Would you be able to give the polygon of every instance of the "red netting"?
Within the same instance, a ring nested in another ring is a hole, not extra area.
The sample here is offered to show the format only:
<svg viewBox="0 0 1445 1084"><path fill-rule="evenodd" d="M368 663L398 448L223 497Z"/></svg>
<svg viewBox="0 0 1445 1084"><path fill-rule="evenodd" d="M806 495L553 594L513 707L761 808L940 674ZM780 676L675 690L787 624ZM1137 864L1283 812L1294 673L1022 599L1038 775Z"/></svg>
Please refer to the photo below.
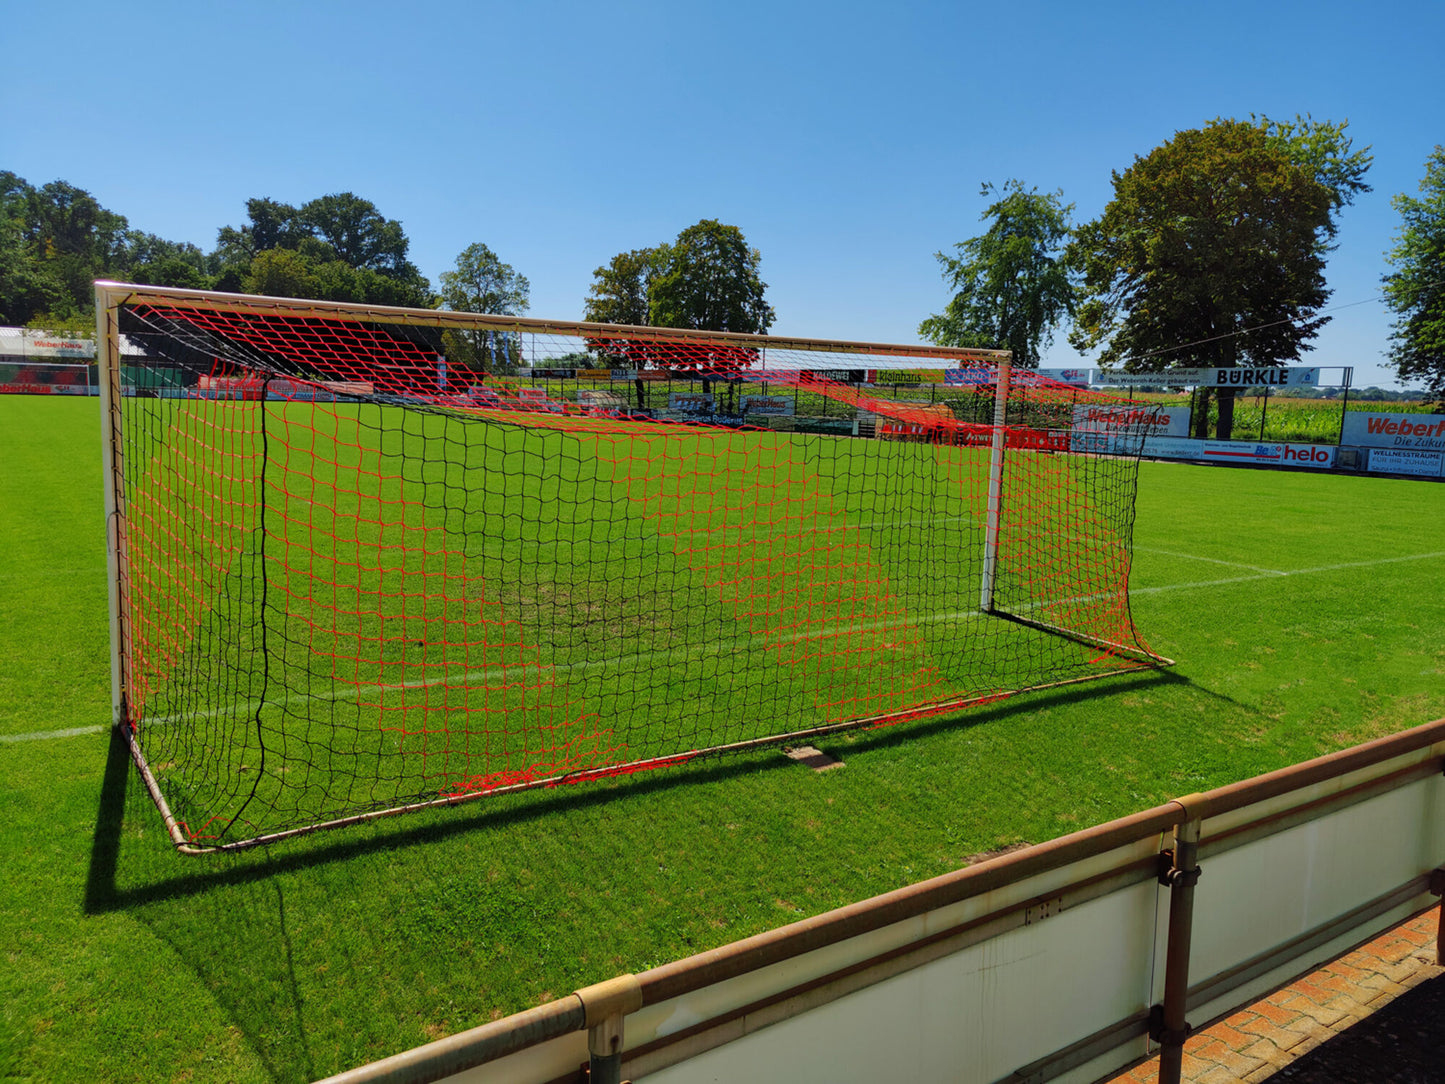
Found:
<svg viewBox="0 0 1445 1084"><path fill-rule="evenodd" d="M226 845L366 814L520 787L596 778L851 726L882 725L1152 661L1128 614L1134 471L1144 424L1114 401L1021 372L1010 381L1002 429L994 429L998 372L975 358L905 357L760 339L740 342L481 324L465 330L510 372L482 372L459 365L456 316L313 315L271 305L151 303L122 310L122 329L159 373L156 396L120 396L124 669L128 716L176 819L191 840Z"/></svg>

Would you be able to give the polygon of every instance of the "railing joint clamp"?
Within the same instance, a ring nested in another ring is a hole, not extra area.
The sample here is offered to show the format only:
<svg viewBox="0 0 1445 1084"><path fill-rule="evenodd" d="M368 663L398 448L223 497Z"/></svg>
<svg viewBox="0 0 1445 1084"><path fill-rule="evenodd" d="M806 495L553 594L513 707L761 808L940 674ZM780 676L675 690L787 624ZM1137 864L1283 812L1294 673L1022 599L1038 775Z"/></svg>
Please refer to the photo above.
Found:
<svg viewBox="0 0 1445 1084"><path fill-rule="evenodd" d="M1202 867L1196 866L1190 869L1176 868L1174 864L1175 858L1173 849L1165 849L1158 854L1158 881L1162 886L1170 888L1191 888L1197 884L1202 872Z"/></svg>
<svg viewBox="0 0 1445 1084"><path fill-rule="evenodd" d="M1149 1038L1160 1046L1182 1046L1194 1030L1191 1024L1186 1022L1181 1029L1174 1030L1166 1029L1164 1025L1164 1013L1162 1005L1158 1004L1151 1007L1149 1019Z"/></svg>

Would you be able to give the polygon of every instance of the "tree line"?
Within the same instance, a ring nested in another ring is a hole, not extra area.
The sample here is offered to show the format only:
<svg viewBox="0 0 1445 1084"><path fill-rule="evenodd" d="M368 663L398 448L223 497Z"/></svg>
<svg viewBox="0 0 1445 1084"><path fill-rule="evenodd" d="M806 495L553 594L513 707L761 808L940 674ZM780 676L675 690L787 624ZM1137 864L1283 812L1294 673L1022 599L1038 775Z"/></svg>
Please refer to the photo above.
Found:
<svg viewBox="0 0 1445 1084"><path fill-rule="evenodd" d="M1112 176L1113 196L1095 220L1076 224L1061 191L1043 192L1014 180L981 191L994 199L980 215L988 230L935 255L952 295L944 311L923 320L918 333L939 345L1011 349L1016 363L1035 368L1058 327L1068 325L1068 341L1082 352L1095 352L1098 365L1148 373L1175 367L1272 366L1299 360L1328 320L1324 264L1335 244L1341 210L1369 188L1370 148L1355 149L1344 121L1246 119L1217 118L1200 128L1182 131ZM1398 194L1392 201L1402 220L1382 283L1384 298L1396 316L1386 356L1401 378L1424 381L1429 397L1445 407L1445 150L1437 146L1427 162L1420 197ZM1221 388L1216 435L1226 439L1232 432L1234 392ZM1207 437L1208 399L1196 414L1196 437Z"/></svg>
<svg viewBox="0 0 1445 1084"><path fill-rule="evenodd" d="M408 258L409 241L399 221L384 217L373 203L350 192L325 195L295 207L266 197L247 200L245 222L220 228L212 251L132 229L124 216L102 207L90 193L60 180L36 188L12 172L0 172L0 323L84 332L93 325L93 280L105 278L140 284L361 303L437 308L521 316L530 305L530 281L480 241L467 246L434 286ZM587 319L601 322L764 333L775 319L758 272L760 256L737 227L703 219L671 241L621 254L595 272L595 282L585 302ZM509 360L493 336L457 333L461 363L484 369L504 367Z"/></svg>
<svg viewBox="0 0 1445 1084"><path fill-rule="evenodd" d="M1270 366L1299 360L1328 320L1324 266L1338 231L1340 212L1369 187L1370 148L1355 149L1346 122L1219 118L1176 135L1112 176L1113 195L1097 219L1076 224L1061 191L1041 192L1016 180L984 185L986 232L935 254L952 295L943 311L923 319L918 333L935 344L1012 350L1016 364L1035 367L1061 324L1077 350L1095 352L1099 366L1150 372L1175 367ZM467 246L434 288L408 257L409 242L401 225L352 192L325 195L296 206L265 198L247 200L245 222L221 228L212 251L129 228L125 217L102 207L90 194L60 180L36 188L12 172L0 172L0 322L82 332L92 320L92 279L108 278L153 285L517 315L529 309L529 280L480 242ZM584 319L603 323L765 333L776 319L760 274L760 254L735 226L705 218L668 241L618 254L594 271ZM1417 196L1394 196L1401 223L1382 285L1395 317L1386 358L1403 379L1420 380L1445 407L1445 148L1434 148ZM515 345L494 336L460 332L450 336L461 365L503 372L516 361ZM642 342L610 338L588 345L622 367L643 368L649 362ZM1233 393L1220 389L1217 436L1227 437L1232 429Z"/></svg>
<svg viewBox="0 0 1445 1084"><path fill-rule="evenodd" d="M101 206L91 194L61 180L36 187L9 171L0 172L0 322L80 332L93 325L93 280L103 278L166 287L206 289L373 304L452 308L516 315L527 309L529 282L482 244L472 244L458 256L455 268L442 274L438 291L408 258L409 242L400 222L383 216L372 202L349 192L325 195L296 207L264 197L247 200L245 222L221 228L211 251L130 228L126 217Z"/></svg>

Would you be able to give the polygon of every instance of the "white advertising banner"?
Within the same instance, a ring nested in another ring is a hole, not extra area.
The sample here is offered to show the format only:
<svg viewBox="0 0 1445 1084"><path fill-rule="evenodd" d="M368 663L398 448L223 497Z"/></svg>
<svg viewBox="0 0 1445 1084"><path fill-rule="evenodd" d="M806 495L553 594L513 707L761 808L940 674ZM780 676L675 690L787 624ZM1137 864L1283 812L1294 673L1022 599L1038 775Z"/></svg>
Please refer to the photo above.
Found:
<svg viewBox="0 0 1445 1084"><path fill-rule="evenodd" d="M1442 464L1445 458L1440 452L1405 449L1392 449L1374 448L1369 453L1368 468L1369 472L1404 474L1431 477L1442 476Z"/></svg>
<svg viewBox="0 0 1445 1084"><path fill-rule="evenodd" d="M1147 438L1162 436L1188 436L1190 413L1189 407L1157 408L1144 403L1137 406L1076 404L1073 409L1070 443L1072 451L1100 454L1135 454L1141 430Z"/></svg>
<svg viewBox="0 0 1445 1084"><path fill-rule="evenodd" d="M1336 448L1331 445L1210 441L1171 437L1150 436L1146 438L1143 453L1146 457L1276 465L1328 470L1335 465Z"/></svg>
<svg viewBox="0 0 1445 1084"><path fill-rule="evenodd" d="M669 396L669 409L687 414L699 415L712 414L715 408L715 397L711 394L671 392Z"/></svg>
<svg viewBox="0 0 1445 1084"><path fill-rule="evenodd" d="M1206 460L1214 460L1247 463L1279 463L1283 461L1284 444L1228 441L1207 441L1202 442L1202 457Z"/></svg>
<svg viewBox="0 0 1445 1084"><path fill-rule="evenodd" d="M1423 414L1356 412L1345 412L1342 428L1341 444L1381 448L1445 451L1445 415L1427 415Z"/></svg>
<svg viewBox="0 0 1445 1084"><path fill-rule="evenodd" d="M577 393L577 402L586 414L593 416L612 417L620 415L626 410L627 404L621 396L609 390L597 389L580 389Z"/></svg>
<svg viewBox="0 0 1445 1084"><path fill-rule="evenodd" d="M1076 387L1088 387L1093 370L1085 368L1042 368L1037 371L1039 375Z"/></svg>
<svg viewBox="0 0 1445 1084"><path fill-rule="evenodd" d="M1202 449L1204 441L1187 438L1148 436L1144 443L1144 456L1162 458L1193 459L1202 458Z"/></svg>
<svg viewBox="0 0 1445 1084"><path fill-rule="evenodd" d="M774 416L794 416L794 401L792 397L781 396L745 395L741 397L741 405L744 414L752 414Z"/></svg>
<svg viewBox="0 0 1445 1084"><path fill-rule="evenodd" d="M1144 403L1137 406L1119 405L1095 405L1081 404L1073 407L1073 431L1094 432L1117 432L1127 430L1137 431L1141 425L1150 436L1187 436L1189 432L1190 410L1188 406L1170 407L1154 407Z"/></svg>
<svg viewBox="0 0 1445 1084"><path fill-rule="evenodd" d="M1141 386L1202 387L1313 387L1319 384L1319 367L1298 368L1280 367L1266 368L1238 367L1234 368L1185 368L1154 372L1129 372L1109 370L1093 370L1092 380L1093 384L1124 387Z"/></svg>
<svg viewBox="0 0 1445 1084"><path fill-rule="evenodd" d="M94 340L87 338L71 338L33 329L8 327L0 329L0 354L32 358L53 358L92 359L95 355Z"/></svg>
<svg viewBox="0 0 1445 1084"><path fill-rule="evenodd" d="M1337 447L1330 445L1295 444L1284 444L1281 459L1282 465L1320 469L1329 469L1335 467Z"/></svg>

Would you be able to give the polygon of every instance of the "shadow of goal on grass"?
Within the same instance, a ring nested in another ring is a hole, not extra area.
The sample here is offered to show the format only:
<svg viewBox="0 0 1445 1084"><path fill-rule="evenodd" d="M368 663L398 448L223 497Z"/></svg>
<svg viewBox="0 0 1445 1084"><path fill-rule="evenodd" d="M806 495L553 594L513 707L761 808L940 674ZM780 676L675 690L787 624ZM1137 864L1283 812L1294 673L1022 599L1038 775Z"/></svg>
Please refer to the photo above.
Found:
<svg viewBox="0 0 1445 1084"><path fill-rule="evenodd" d="M123 738L112 730L99 799L84 898L85 913L96 914L204 892L217 887L265 880L278 874L352 860L381 851L439 843L455 838L587 810L622 799L712 783L755 773L798 769L779 746L742 754L704 756L684 765L566 787L504 795L468 806L424 811L333 831L320 832L245 851L183 858L173 852ZM1121 676L1114 682L1023 694L957 713L871 730L851 731L847 748L825 741L823 751L840 756L901 745L945 731L970 729L1033 712L1164 686L1193 685L1173 670Z"/></svg>

